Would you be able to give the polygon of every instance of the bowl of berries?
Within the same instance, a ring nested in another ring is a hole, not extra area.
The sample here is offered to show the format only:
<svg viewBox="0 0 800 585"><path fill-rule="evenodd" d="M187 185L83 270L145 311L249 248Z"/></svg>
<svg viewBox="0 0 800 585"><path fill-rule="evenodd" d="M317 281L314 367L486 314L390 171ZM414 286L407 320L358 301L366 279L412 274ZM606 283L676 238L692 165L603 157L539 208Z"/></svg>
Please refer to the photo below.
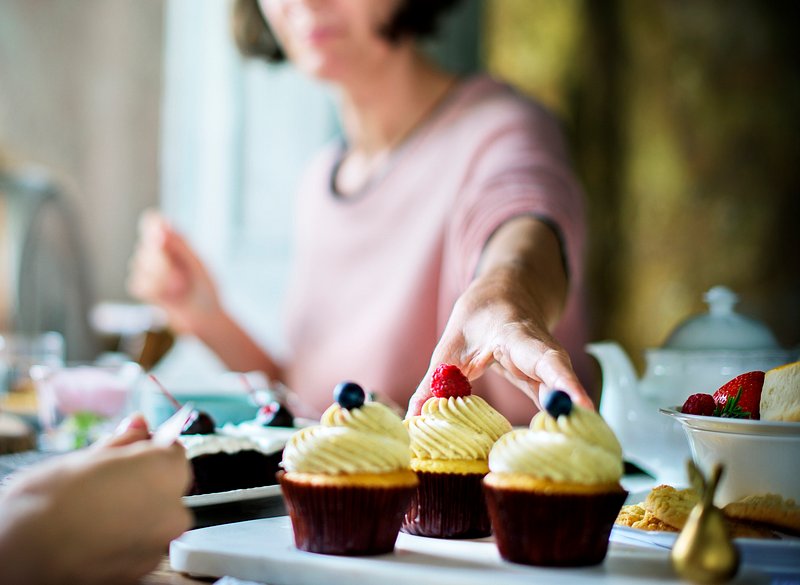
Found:
<svg viewBox="0 0 800 585"><path fill-rule="evenodd" d="M725 469L717 494L716 503L722 505L755 495L776 494L800 503L800 472L797 467L800 460L800 361L766 371L753 371L742 374L727 382L712 394L695 394L689 397L682 406L659 409L662 413L680 422L686 435L695 463L708 473L717 462L723 464Z"/></svg>

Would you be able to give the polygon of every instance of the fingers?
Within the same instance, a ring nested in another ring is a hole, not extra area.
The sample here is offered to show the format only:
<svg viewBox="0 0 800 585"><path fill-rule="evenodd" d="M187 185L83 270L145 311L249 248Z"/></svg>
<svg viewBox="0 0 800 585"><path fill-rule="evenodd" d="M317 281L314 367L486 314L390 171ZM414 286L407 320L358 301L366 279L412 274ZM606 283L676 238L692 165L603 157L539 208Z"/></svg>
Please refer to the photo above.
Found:
<svg viewBox="0 0 800 585"><path fill-rule="evenodd" d="M119 423L112 436L105 438L99 440L92 445L92 449L100 449L108 447L117 447L127 445L150 438L150 434L148 426L144 416L140 413L134 413Z"/></svg>
<svg viewBox="0 0 800 585"><path fill-rule="evenodd" d="M559 388L568 393L574 402L586 408L595 409L594 405L574 372L567 352L547 333L535 333L519 326L506 327L493 339L484 339L468 344L465 335L459 332L455 333L448 327L434 350L428 369L409 402L406 418L420 414L422 406L431 395L431 376L441 362L457 365L469 380L477 379L491 366L523 392L541 409L542 392Z"/></svg>
<svg viewBox="0 0 800 585"><path fill-rule="evenodd" d="M427 383L423 379L423 381L411 397L409 401L407 412L405 418L408 419L421 413L422 406L427 399L431 396L429 388L430 388L429 380ZM427 392L424 388L428 388Z"/></svg>
<svg viewBox="0 0 800 585"><path fill-rule="evenodd" d="M521 330L516 330L511 333L507 333L507 337L494 353L498 363L522 384L526 384L536 393L535 400L541 408L541 391L559 389L565 391L577 404L594 410L594 405L573 369L568 354L555 340L548 338L544 340L536 338Z"/></svg>
<svg viewBox="0 0 800 585"><path fill-rule="evenodd" d="M141 214L139 222L139 239L129 264L129 275L127 287L131 295L144 301L158 303L172 293L169 284L175 269L164 250L165 241L170 229L165 219L154 210L147 210Z"/></svg>
<svg viewBox="0 0 800 585"><path fill-rule="evenodd" d="M431 395L431 381L433 373L440 364L455 364L470 381L480 377L491 364L493 360L491 352L487 351L479 352L469 352L467 348L464 335L458 330L448 326L433 352L429 367L414 393L410 398L406 418L420 414L422 406Z"/></svg>

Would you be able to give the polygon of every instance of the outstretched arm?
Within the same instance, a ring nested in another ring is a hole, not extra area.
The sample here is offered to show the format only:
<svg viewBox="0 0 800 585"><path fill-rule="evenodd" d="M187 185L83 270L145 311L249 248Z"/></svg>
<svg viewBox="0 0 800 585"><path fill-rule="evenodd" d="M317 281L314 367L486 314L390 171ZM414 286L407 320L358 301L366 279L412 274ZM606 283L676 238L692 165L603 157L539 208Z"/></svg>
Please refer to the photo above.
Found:
<svg viewBox="0 0 800 585"><path fill-rule="evenodd" d="M478 378L490 367L497 369L509 380L538 403L540 391L545 388L565 390L579 404L593 408L592 402L573 370L568 354L549 332L557 322L565 303L568 286L559 240L552 228L534 217L522 216L508 221L499 228L484 248L475 278L456 302L443 334L434 350L428 370L409 403L409 415L418 414L424 401L430 396L430 381L432 373L440 363L450 363L458 366L470 380Z"/></svg>

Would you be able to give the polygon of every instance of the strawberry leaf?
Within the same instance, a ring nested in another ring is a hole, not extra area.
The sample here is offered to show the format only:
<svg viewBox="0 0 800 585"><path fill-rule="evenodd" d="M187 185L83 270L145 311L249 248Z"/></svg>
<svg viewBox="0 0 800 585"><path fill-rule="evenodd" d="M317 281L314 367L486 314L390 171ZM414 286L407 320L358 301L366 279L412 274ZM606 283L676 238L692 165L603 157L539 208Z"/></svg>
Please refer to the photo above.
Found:
<svg viewBox="0 0 800 585"><path fill-rule="evenodd" d="M725 418L751 418L751 413L742 409L739 403L743 390L743 386L739 386L737 393L733 398L729 398L721 408L718 406L715 410L713 416Z"/></svg>

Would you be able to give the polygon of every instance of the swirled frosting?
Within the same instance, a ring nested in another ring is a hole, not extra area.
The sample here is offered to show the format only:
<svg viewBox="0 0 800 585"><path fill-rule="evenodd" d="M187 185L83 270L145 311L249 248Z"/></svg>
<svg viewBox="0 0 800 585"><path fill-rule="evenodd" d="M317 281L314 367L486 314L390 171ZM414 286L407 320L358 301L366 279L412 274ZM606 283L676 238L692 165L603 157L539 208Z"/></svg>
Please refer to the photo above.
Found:
<svg viewBox="0 0 800 585"><path fill-rule="evenodd" d="M623 472L621 448L612 431L596 412L573 405L572 413L555 418L544 412L537 414L532 421L529 429L516 430L501 437L493 447L489 456L490 472L522 474L538 479L579 484L605 484L618 482Z"/></svg>
<svg viewBox="0 0 800 585"><path fill-rule="evenodd" d="M432 397L425 402L421 410L421 414L408 419L406 423L411 439L411 450L413 458L435 460L486 460L493 444L501 436L511 430L511 424L481 397L471 396L440 398Z"/></svg>
<svg viewBox="0 0 800 585"><path fill-rule="evenodd" d="M290 438L284 450L282 466L288 472L328 474L383 473L410 468L409 435L400 418L384 405L376 402L368 402L358 408L344 409L337 404L332 405L322 416L320 425L301 429Z"/></svg>
<svg viewBox="0 0 800 585"><path fill-rule="evenodd" d="M611 453L615 454L618 458L622 459L622 449L620 444L612 430L598 413L592 410L575 406L569 415L562 415L555 418L545 411L541 411L534 416L530 424L530 429L536 431L543 431L562 434L568 437L573 437L595 445Z"/></svg>

